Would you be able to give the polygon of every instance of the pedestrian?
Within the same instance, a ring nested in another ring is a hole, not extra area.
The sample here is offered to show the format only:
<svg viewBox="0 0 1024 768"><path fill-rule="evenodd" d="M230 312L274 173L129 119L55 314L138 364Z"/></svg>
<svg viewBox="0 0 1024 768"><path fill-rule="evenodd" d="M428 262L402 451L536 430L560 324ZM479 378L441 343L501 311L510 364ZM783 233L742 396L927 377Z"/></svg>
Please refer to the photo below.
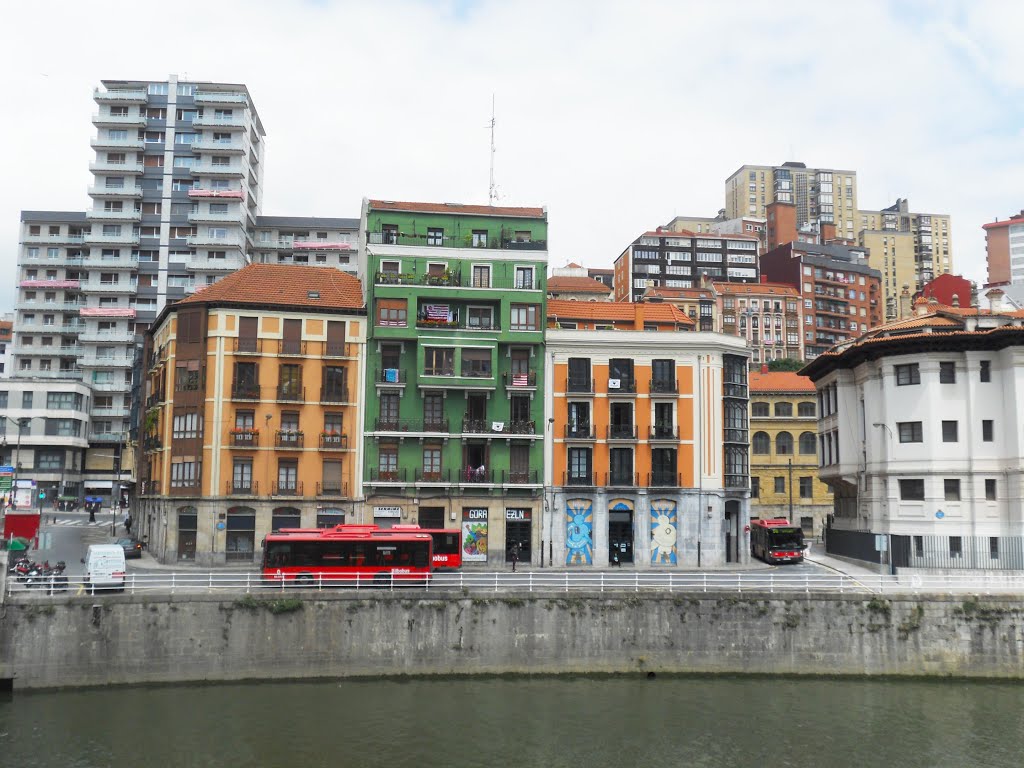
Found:
<svg viewBox="0 0 1024 768"><path fill-rule="evenodd" d="M621 563L618 549L616 548L612 550L612 563L613 565L621 567Z"/></svg>
<svg viewBox="0 0 1024 768"><path fill-rule="evenodd" d="M510 549L510 554L512 565L512 571L516 573L516 568L519 557L519 546L518 542L513 543Z"/></svg>
<svg viewBox="0 0 1024 768"><path fill-rule="evenodd" d="M129 536L131 533L132 519L130 513L126 513L124 520L124 525L126 532Z"/></svg>

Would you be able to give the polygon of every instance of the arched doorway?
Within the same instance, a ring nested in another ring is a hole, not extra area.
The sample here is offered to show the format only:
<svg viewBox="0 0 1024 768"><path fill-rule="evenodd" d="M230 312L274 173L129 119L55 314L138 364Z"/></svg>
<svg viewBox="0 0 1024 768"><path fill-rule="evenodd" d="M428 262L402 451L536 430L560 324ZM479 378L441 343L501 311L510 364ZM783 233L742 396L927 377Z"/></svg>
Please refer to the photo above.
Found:
<svg viewBox="0 0 1024 768"><path fill-rule="evenodd" d="M178 561L195 561L196 556L198 519L197 509L193 506L185 506L177 508L177 530L178 534L177 557Z"/></svg>

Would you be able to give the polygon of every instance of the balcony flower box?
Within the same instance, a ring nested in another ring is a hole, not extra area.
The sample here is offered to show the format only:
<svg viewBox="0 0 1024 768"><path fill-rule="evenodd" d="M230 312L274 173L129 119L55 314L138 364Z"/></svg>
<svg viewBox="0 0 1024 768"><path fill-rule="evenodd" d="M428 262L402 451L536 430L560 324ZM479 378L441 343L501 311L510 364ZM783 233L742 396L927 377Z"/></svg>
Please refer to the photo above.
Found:
<svg viewBox="0 0 1024 768"><path fill-rule="evenodd" d="M326 445L341 445L342 441L342 436L340 432L336 431L323 431L321 435L322 442Z"/></svg>

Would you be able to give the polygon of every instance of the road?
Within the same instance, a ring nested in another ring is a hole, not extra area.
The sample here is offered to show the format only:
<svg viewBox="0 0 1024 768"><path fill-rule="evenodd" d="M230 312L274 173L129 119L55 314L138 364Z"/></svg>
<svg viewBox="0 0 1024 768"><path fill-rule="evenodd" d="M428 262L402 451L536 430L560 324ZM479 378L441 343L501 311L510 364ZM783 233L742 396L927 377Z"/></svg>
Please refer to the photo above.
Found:
<svg viewBox="0 0 1024 768"><path fill-rule="evenodd" d="M63 559L67 565L67 574L74 577L83 573L81 562L89 544L112 543L116 537L112 535L112 516L108 509L96 515L96 522L89 523L89 514L83 511L67 512L47 512L42 517L39 540L40 548L29 553L30 558L38 562L49 561L52 565ZM117 524L117 537L125 535L123 525ZM121 515L117 515L120 522Z"/></svg>

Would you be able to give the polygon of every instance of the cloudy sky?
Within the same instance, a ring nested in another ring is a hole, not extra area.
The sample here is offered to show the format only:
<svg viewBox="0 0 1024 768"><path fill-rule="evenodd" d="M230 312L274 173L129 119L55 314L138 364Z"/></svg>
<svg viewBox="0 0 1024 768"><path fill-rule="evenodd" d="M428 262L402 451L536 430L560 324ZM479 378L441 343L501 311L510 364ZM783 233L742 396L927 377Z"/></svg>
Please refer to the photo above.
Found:
<svg viewBox="0 0 1024 768"><path fill-rule="evenodd" d="M7 75L0 139L7 152L0 194L0 311L12 307L20 209L83 210L88 204L92 90L103 79L164 79L167 75L248 84L267 132L264 213L284 215L357 216L362 197L477 203L487 202L491 95L497 99L497 177L502 203L548 206L551 262L607 266L638 233L678 215L714 215L724 204L724 179L743 163L779 164L787 160L858 171L860 206L876 209L907 196L913 210L951 213L956 270L975 280L985 279L982 223L1024 209L1024 45L1024 4L1007 0L956 2L813 2L534 0L254 0L187 3L171 11L165 3L36 0L0 8L0 60Z"/></svg>

